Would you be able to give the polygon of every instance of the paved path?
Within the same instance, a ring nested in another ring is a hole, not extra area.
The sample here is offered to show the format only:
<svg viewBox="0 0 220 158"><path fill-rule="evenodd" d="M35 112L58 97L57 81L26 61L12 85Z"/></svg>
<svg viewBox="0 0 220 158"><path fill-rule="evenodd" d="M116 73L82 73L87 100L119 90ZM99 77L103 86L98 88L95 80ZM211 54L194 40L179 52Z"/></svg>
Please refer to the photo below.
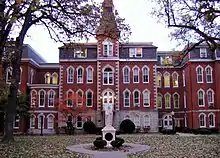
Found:
<svg viewBox="0 0 220 158"><path fill-rule="evenodd" d="M125 152L123 151L99 151L91 150L87 149L88 147L94 145L90 143L91 144L84 144L68 146L67 149L68 149L74 152L81 153L85 154L92 155L92 158L127 158L128 153L129 154L141 152L145 152L149 150L150 148L149 146L145 145L135 144L131 144L125 143L124 145L132 146L130 147L132 148Z"/></svg>

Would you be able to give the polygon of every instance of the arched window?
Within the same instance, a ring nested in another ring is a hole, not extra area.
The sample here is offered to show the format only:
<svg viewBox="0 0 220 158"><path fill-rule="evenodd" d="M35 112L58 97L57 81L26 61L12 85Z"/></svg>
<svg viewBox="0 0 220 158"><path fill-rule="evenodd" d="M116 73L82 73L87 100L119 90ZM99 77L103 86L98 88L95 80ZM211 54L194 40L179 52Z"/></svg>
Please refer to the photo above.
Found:
<svg viewBox="0 0 220 158"><path fill-rule="evenodd" d="M183 86L184 88L186 84L185 79L185 73L184 69L182 73L183 81Z"/></svg>
<svg viewBox="0 0 220 158"><path fill-rule="evenodd" d="M36 119L35 115L31 115L30 118L30 127L31 129L35 129L35 119Z"/></svg>
<svg viewBox="0 0 220 158"><path fill-rule="evenodd" d="M201 106L205 106L204 92L202 89L200 89L197 94L198 94L198 105Z"/></svg>
<svg viewBox="0 0 220 158"><path fill-rule="evenodd" d="M157 97L157 106L158 108L162 108L162 94L159 93Z"/></svg>
<svg viewBox="0 0 220 158"><path fill-rule="evenodd" d="M78 67L77 70L77 83L83 83L83 68L82 67Z"/></svg>
<svg viewBox="0 0 220 158"><path fill-rule="evenodd" d="M147 115L145 115L144 118L144 125L145 129L146 127L150 126L150 117Z"/></svg>
<svg viewBox="0 0 220 158"><path fill-rule="evenodd" d="M87 104L87 107L92 107L93 105L93 94L91 90L88 90L86 93L86 98L87 102L86 106Z"/></svg>
<svg viewBox="0 0 220 158"><path fill-rule="evenodd" d="M83 105L83 94L82 90L78 90L77 93L77 105L79 106Z"/></svg>
<svg viewBox="0 0 220 158"><path fill-rule="evenodd" d="M82 129L83 127L83 121L81 116L77 116L76 127L78 129Z"/></svg>
<svg viewBox="0 0 220 158"><path fill-rule="evenodd" d="M52 84L58 84L58 74L57 73L53 73L52 76Z"/></svg>
<svg viewBox="0 0 220 158"><path fill-rule="evenodd" d="M73 83L74 79L74 68L70 66L70 67L67 68L67 83Z"/></svg>
<svg viewBox="0 0 220 158"><path fill-rule="evenodd" d="M143 83L149 83L149 68L146 66L144 66L142 70L142 77Z"/></svg>
<svg viewBox="0 0 220 158"><path fill-rule="evenodd" d="M139 68L138 67L134 67L133 70L133 83L139 83Z"/></svg>
<svg viewBox="0 0 220 158"><path fill-rule="evenodd" d="M128 67L124 67L123 70L123 83L130 83L130 69Z"/></svg>
<svg viewBox="0 0 220 158"><path fill-rule="evenodd" d="M205 70L206 72L206 82L208 83L212 83L213 82L212 75L212 68L209 66L207 66Z"/></svg>
<svg viewBox="0 0 220 158"><path fill-rule="evenodd" d="M31 106L36 106L37 95L37 91L33 89L32 91L31 89Z"/></svg>
<svg viewBox="0 0 220 158"><path fill-rule="evenodd" d="M175 93L174 92L173 99L174 108L179 108L179 94Z"/></svg>
<svg viewBox="0 0 220 158"><path fill-rule="evenodd" d="M38 129L41 129L41 124L43 129L44 127L44 123L45 115L44 117L43 113L42 113L38 115Z"/></svg>
<svg viewBox="0 0 220 158"><path fill-rule="evenodd" d="M45 76L45 83L47 84L51 84L51 77L50 73L46 73Z"/></svg>
<svg viewBox="0 0 220 158"><path fill-rule="evenodd" d="M39 107L44 107L45 105L45 96L46 92L44 90L40 90L38 96L39 94Z"/></svg>
<svg viewBox="0 0 220 158"><path fill-rule="evenodd" d="M135 90L133 94L134 102L134 107L140 107L140 92L136 90Z"/></svg>
<svg viewBox="0 0 220 158"><path fill-rule="evenodd" d="M170 115L165 115L163 119L163 127L166 129L172 129L173 127L172 128L173 123L172 116Z"/></svg>
<svg viewBox="0 0 220 158"><path fill-rule="evenodd" d="M55 97L55 92L53 90L49 90L51 91L48 91L48 107L54 107Z"/></svg>
<svg viewBox="0 0 220 158"><path fill-rule="evenodd" d="M104 69L104 73L103 78L104 85L112 85L113 83L113 70L109 67L108 67Z"/></svg>
<svg viewBox="0 0 220 158"><path fill-rule="evenodd" d="M165 108L168 108L166 109L171 108L170 100L172 99L170 99L171 97L169 93L166 93L164 97L165 97Z"/></svg>
<svg viewBox="0 0 220 158"><path fill-rule="evenodd" d="M203 68L200 66L199 65L196 69L197 77L197 83L203 83Z"/></svg>
<svg viewBox="0 0 220 158"><path fill-rule="evenodd" d="M11 83L12 75L12 67L8 67L6 70L6 83Z"/></svg>
<svg viewBox="0 0 220 158"><path fill-rule="evenodd" d="M170 87L170 74L167 72L165 72L164 75L164 87Z"/></svg>
<svg viewBox="0 0 220 158"><path fill-rule="evenodd" d="M213 106L214 104L214 91L212 89L208 89L210 90L207 90L207 98L208 104L209 106Z"/></svg>
<svg viewBox="0 0 220 158"><path fill-rule="evenodd" d="M87 83L93 83L93 68L92 67L88 67L87 70Z"/></svg>
<svg viewBox="0 0 220 158"><path fill-rule="evenodd" d="M124 96L124 107L130 107L130 91L126 90L123 92Z"/></svg>
<svg viewBox="0 0 220 158"><path fill-rule="evenodd" d="M67 100L66 98L67 107L73 107L74 102L73 98L74 100L74 94L72 90L68 90L67 93Z"/></svg>
<svg viewBox="0 0 220 158"><path fill-rule="evenodd" d="M214 128L215 126L215 114L214 113L210 113L208 116L209 120L209 126L210 128Z"/></svg>
<svg viewBox="0 0 220 158"><path fill-rule="evenodd" d="M113 43L109 40L105 40L103 43L103 56L113 56Z"/></svg>
<svg viewBox="0 0 220 158"><path fill-rule="evenodd" d="M201 128L206 127L206 115L202 113L199 115L200 127Z"/></svg>
<svg viewBox="0 0 220 158"><path fill-rule="evenodd" d="M172 79L173 87L178 87L178 75L175 71L172 75Z"/></svg>
<svg viewBox="0 0 220 158"><path fill-rule="evenodd" d="M54 115L50 114L47 116L47 128L49 129L53 129L54 127Z"/></svg>
<svg viewBox="0 0 220 158"><path fill-rule="evenodd" d="M20 117L17 113L14 118L13 128L14 127L16 129L18 129L20 125Z"/></svg>
<svg viewBox="0 0 220 158"><path fill-rule="evenodd" d="M140 116L136 114L134 118L134 123L136 128L139 127L140 127Z"/></svg>
<svg viewBox="0 0 220 158"><path fill-rule="evenodd" d="M162 77L161 73L158 72L157 74L156 83L158 87L161 87L161 75Z"/></svg>
<svg viewBox="0 0 220 158"><path fill-rule="evenodd" d="M149 107L150 105L150 94L149 90L145 90L143 93L143 103L144 107Z"/></svg>

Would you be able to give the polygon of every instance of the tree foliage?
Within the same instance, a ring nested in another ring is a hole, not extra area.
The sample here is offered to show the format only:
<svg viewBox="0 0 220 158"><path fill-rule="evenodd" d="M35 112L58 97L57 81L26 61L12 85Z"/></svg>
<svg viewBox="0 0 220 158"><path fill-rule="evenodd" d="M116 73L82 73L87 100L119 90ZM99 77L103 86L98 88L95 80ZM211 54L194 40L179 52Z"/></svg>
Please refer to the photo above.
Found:
<svg viewBox="0 0 220 158"><path fill-rule="evenodd" d="M173 40L178 40L185 45L190 43L191 46L193 46L189 48L192 49L196 46L203 42L207 43L212 50L214 50L220 46L220 36L219 32L220 26L220 1L218 0L160 0L151 0L156 3L155 7L156 6L153 10L152 15L158 19L161 22L172 29L170 35Z"/></svg>

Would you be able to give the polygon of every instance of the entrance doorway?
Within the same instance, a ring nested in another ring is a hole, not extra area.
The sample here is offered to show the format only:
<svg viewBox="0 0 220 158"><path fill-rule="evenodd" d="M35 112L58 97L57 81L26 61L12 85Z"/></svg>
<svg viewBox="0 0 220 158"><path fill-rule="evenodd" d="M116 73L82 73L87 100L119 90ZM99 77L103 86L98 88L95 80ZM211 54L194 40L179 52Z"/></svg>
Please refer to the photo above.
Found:
<svg viewBox="0 0 220 158"><path fill-rule="evenodd" d="M173 126L172 116L170 115L165 115L163 118L163 128L168 129L172 129L173 128L172 124Z"/></svg>

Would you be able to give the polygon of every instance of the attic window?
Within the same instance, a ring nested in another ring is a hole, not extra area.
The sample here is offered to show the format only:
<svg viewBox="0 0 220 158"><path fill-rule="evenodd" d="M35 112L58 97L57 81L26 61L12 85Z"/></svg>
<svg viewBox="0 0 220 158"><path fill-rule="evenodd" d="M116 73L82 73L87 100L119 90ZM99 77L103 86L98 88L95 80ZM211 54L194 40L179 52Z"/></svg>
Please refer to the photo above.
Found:
<svg viewBox="0 0 220 158"><path fill-rule="evenodd" d="M142 57L142 48L129 48L129 57L140 58Z"/></svg>
<svg viewBox="0 0 220 158"><path fill-rule="evenodd" d="M80 49L76 49L75 51L74 49L74 57L77 58L86 58L87 57L87 53L85 49L84 51Z"/></svg>
<svg viewBox="0 0 220 158"><path fill-rule="evenodd" d="M113 56L113 45L111 41L107 40L103 42L103 56Z"/></svg>
<svg viewBox="0 0 220 158"><path fill-rule="evenodd" d="M207 49L205 48L200 48L200 58L207 58Z"/></svg>

